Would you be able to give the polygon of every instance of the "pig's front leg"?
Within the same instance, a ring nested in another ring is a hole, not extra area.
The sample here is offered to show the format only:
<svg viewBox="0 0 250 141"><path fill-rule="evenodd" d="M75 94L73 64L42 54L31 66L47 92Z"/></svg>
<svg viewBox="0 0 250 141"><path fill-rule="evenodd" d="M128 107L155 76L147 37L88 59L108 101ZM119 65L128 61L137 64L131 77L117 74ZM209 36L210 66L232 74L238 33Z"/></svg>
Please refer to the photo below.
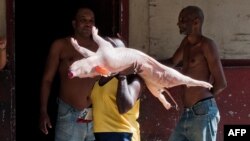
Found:
<svg viewBox="0 0 250 141"><path fill-rule="evenodd" d="M95 54L93 51L86 49L88 48L83 47L78 44L77 40L76 40L73 38L69 39L71 40L71 43L76 50L86 58L94 55Z"/></svg>
<svg viewBox="0 0 250 141"><path fill-rule="evenodd" d="M112 44L104 39L98 35L98 30L94 25L92 28L92 33L93 39L98 45L100 50L101 49L104 47L113 48Z"/></svg>

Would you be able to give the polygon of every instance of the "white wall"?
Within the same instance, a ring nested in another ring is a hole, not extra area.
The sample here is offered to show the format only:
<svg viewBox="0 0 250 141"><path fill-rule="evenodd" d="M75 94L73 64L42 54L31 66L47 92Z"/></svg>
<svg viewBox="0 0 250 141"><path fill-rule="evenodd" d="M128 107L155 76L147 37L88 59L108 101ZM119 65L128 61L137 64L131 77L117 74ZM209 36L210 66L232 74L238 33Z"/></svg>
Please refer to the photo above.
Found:
<svg viewBox="0 0 250 141"><path fill-rule="evenodd" d="M0 0L0 36L5 36L6 34L6 7L5 0Z"/></svg>
<svg viewBox="0 0 250 141"><path fill-rule="evenodd" d="M205 16L205 19L203 27L203 31L204 35L214 39L218 46L220 51L220 55L222 59L250 59L250 0L211 0L207 1L203 0L136 0L130 0L129 11L130 11L129 20L129 42L131 47L139 49L158 59L167 58L171 56L179 45L183 35L179 35L179 30L176 24L179 13L182 8L188 5L196 5L202 8Z"/></svg>
<svg viewBox="0 0 250 141"><path fill-rule="evenodd" d="M136 48L145 52L149 52L149 42L148 38L149 34L148 13L149 11L147 1L143 0L130 0L129 3L129 46L132 48Z"/></svg>

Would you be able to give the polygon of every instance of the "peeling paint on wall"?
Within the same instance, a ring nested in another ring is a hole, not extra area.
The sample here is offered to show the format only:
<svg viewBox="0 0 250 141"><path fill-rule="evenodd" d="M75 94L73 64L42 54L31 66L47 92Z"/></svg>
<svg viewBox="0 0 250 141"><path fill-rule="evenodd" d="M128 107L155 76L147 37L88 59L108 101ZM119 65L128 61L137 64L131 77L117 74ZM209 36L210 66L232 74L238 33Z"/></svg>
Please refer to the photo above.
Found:
<svg viewBox="0 0 250 141"><path fill-rule="evenodd" d="M129 33L131 37L129 42L133 43L133 47L137 47L152 56L158 59L164 59L172 56L174 52L177 48L182 40L183 36L179 34L179 30L177 26L178 14L182 8L188 5L196 5L202 8L204 13L205 17L203 28L203 33L207 36L215 41L219 48L220 54L221 59L250 59L250 27L249 29L250 21L250 7L249 9L250 1L248 0L235 1L233 0L211 0L207 1L197 0L177 0L179 1L171 0L153 0L145 1L139 0L141 1L129 1L132 3L137 5L130 6L130 11L143 11L146 7L148 11L143 13L137 14L137 12L131 12L130 23L130 33ZM148 50L142 49L140 44L144 43L149 42ZM142 5L146 6L142 8L141 4Z"/></svg>

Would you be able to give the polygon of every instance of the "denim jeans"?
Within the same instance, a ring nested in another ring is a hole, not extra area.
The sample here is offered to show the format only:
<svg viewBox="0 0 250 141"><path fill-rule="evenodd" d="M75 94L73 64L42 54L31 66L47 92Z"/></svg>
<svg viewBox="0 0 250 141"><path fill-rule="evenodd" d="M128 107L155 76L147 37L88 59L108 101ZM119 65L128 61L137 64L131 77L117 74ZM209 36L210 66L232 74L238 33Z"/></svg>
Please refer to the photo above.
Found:
<svg viewBox="0 0 250 141"><path fill-rule="evenodd" d="M58 99L58 113L55 131L55 141L93 141L95 140L93 132L93 123L91 122L84 123L80 122L77 122L77 120L79 116L81 113L81 111L73 108L73 107L65 103L60 99Z"/></svg>
<svg viewBox="0 0 250 141"><path fill-rule="evenodd" d="M204 101L199 102L193 106L189 108L184 108L184 112L182 114L178 123L177 124L175 129L171 135L169 139L169 141L216 141L217 132L218 124L220 120L220 114L216 103L214 98L210 99L208 99Z"/></svg>

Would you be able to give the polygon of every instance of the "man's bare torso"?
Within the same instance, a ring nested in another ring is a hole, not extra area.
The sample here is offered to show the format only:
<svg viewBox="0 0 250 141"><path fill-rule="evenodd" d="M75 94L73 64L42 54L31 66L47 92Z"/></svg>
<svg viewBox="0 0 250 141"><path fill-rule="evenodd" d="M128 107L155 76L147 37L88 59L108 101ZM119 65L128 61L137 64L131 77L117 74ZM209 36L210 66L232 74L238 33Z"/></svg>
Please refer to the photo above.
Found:
<svg viewBox="0 0 250 141"><path fill-rule="evenodd" d="M68 76L68 70L70 65L75 61L83 58L83 56L74 49L70 42L69 38L66 38L61 41L66 45L62 47L60 55L59 73L60 75L60 95L59 97L65 102L69 104L78 109L82 109L87 107L91 104L90 95L92 89L94 84L97 79L95 78L74 78L70 79ZM90 50L95 51L97 50L97 46L92 42L88 42L90 43L84 43L83 46L88 47L89 47Z"/></svg>
<svg viewBox="0 0 250 141"><path fill-rule="evenodd" d="M210 74L207 61L205 57L202 49L206 43L207 42L207 38L203 37L203 38L198 44L194 45L187 43L184 44L183 65L182 73L195 79L209 82L210 76ZM208 97L212 96L212 94L207 88L199 87L191 87L187 88L184 88L183 101L184 107L189 107L193 105L200 100Z"/></svg>

